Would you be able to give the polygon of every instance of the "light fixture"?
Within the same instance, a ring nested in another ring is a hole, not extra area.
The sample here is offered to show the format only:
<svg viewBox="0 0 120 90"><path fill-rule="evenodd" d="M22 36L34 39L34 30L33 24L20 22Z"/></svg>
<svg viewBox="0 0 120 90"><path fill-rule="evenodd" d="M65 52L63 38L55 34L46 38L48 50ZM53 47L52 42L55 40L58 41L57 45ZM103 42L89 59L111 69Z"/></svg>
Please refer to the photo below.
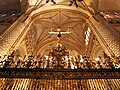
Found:
<svg viewBox="0 0 120 90"><path fill-rule="evenodd" d="M77 9L77 7L79 7L78 1L79 3L80 1L80 3L84 9L85 10L92 14L94 13L90 10L92 9L89 9L89 8L85 1L83 0L70 0L70 2L69 6L75 5Z"/></svg>
<svg viewBox="0 0 120 90"><path fill-rule="evenodd" d="M79 2L84 0L72 0L71 0L69 6L72 6L74 4L77 8L78 6L78 5L77 1L79 1Z"/></svg>
<svg viewBox="0 0 120 90"><path fill-rule="evenodd" d="M48 2L50 1L54 4L56 4L56 2L54 0L46 0L46 3L50 3Z"/></svg>

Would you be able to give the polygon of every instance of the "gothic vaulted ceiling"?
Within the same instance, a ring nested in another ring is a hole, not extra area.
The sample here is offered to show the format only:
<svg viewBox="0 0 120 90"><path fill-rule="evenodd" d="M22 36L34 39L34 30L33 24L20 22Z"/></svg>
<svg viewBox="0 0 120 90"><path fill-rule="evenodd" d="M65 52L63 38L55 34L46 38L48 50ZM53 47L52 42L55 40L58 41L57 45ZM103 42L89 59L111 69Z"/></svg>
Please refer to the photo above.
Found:
<svg viewBox="0 0 120 90"><path fill-rule="evenodd" d="M57 31L60 27L61 31L68 31L72 32L69 34L65 34L61 36L61 41L62 45L63 45L71 50L75 50L76 51L80 54L84 54L86 52L87 46L85 43L85 39L86 37L85 33L88 29L88 27L86 23L86 21L89 17L89 14L80 3L81 2L76 2L80 5L79 6L77 9L74 4L71 8L69 5L69 0L55 0L56 2L55 6L54 4L50 2L46 4L45 5L46 0L28 0L28 2L31 7L35 5L37 5L37 3L41 2L41 3L31 15L33 23L30 29L31 30L33 31L32 34L34 38L34 40L32 40L34 47L32 47L35 54L38 54L42 52L44 53L47 50L56 45L57 41L57 35L55 34L51 34L48 32L53 31ZM118 10L119 5L117 5L118 0L110 0L112 1L104 0L84 0L84 1L88 6L89 8L93 13L103 11L111 11ZM104 3L110 3L106 5ZM112 7L110 6L115 5ZM110 7L112 8L109 8Z"/></svg>
<svg viewBox="0 0 120 90"><path fill-rule="evenodd" d="M41 1L43 2L35 9L31 15L32 21L33 22L31 28L29 29L33 31L32 34L34 38L33 38L32 42L34 46L33 48L34 52L34 53L38 54L44 50L44 51L55 45L57 42L57 35L55 34L51 34L48 32L53 31L57 31L57 29L61 29L61 31L67 31L71 32L69 35L67 34L62 35L61 38L61 43L65 46L71 50L74 50L81 54L85 53L86 49L85 40L86 36L85 35L86 30L88 30L88 25L87 27L86 21L89 17L89 14L79 2L78 1L79 6L77 9L74 5L70 7L69 4L69 0L53 0L56 1L56 5L54 5L51 2L47 4L45 4L46 0L27 0L24 3L24 0L20 0L21 4L21 11L25 11L24 10L27 6L29 3L29 8L34 7L35 4L36 6L36 2L39 1L38 3ZM88 6L89 8L93 13L103 11L120 11L120 9L119 0L84 0L84 1ZM17 6L15 6L16 4L13 6L15 7L11 6L11 8L20 8ZM7 11L4 6L2 9ZM6 0L6 2L10 2L10 0ZM13 4L9 4L11 5Z"/></svg>
<svg viewBox="0 0 120 90"><path fill-rule="evenodd" d="M86 50L85 40L86 36L85 32L87 31L87 27L86 20L88 19L88 15L86 13L82 13L85 12L85 11L81 9L83 12L82 12L75 7L71 7L67 4L69 4L69 1L65 2L67 1L59 0L62 2L58 2L56 1L57 4L53 5L52 3L49 3L45 5L44 6L44 2L40 4L43 4L43 5L40 9L39 6L32 14L34 15L31 15L33 23L30 29L31 30L36 33L31 35L36 39L32 40L35 46L30 48L33 48L33 51L35 55L38 54L42 54L49 49L50 49L55 46L56 46L58 40L57 39L57 34L50 34L51 31L56 32L59 28L61 31L62 32L70 32L70 34L62 34L61 37L60 43L64 46L71 51L75 53L76 52L80 54L84 54ZM62 3L66 3L65 5Z"/></svg>
<svg viewBox="0 0 120 90"><path fill-rule="evenodd" d="M33 24L31 28L36 32L36 44L37 42L36 49L35 47L36 52L42 49L44 49L44 50L55 44L57 44L57 34L51 34L48 32L54 31L54 32L58 30L56 29L61 29L62 32L68 31L71 33L69 34L62 34L61 37L61 44L68 48L72 50L75 50L80 53L85 51L85 32L87 29L86 23L85 19L89 18L85 15L79 12L69 10L65 9L56 9L54 10L42 12L38 14L33 17Z"/></svg>

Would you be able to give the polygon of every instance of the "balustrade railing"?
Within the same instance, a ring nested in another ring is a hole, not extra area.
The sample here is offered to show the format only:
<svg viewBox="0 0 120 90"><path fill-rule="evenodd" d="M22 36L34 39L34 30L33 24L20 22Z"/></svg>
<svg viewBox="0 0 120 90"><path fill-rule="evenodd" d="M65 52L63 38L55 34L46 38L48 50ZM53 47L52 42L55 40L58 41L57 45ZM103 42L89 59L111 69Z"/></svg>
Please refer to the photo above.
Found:
<svg viewBox="0 0 120 90"><path fill-rule="evenodd" d="M12 56L9 56L5 55L3 59L0 62L0 68L36 68L51 69L120 69L120 57L114 58L116 59L111 58L108 56L104 57L104 62L91 60L90 61L89 57L84 56L82 61L81 59L80 61L80 58L79 57L75 57L75 60L70 59L64 60L58 63L60 64L58 65L57 66L58 62L57 64L55 59L54 61L54 58L49 58L47 59L43 58L35 59L34 56L29 56L23 59L19 56L15 55L17 56L10 55Z"/></svg>
<svg viewBox="0 0 120 90"><path fill-rule="evenodd" d="M76 60L73 61L72 59L67 61L66 60L62 60L65 61L67 62L63 62L61 61L59 64L54 61L56 60L45 59L43 58L35 59L34 56L28 56L26 60L26 58L22 59L20 56L16 56L12 55L8 56L7 55L3 57L5 58L1 60L0 65L0 77L3 78L31 78L48 79L84 79L82 78L90 79L92 78L97 79L95 78L99 79L103 78L106 79L110 78L111 79L116 79L120 78L120 57L117 57L116 60L112 60L109 56L106 56L105 59L104 63L102 63L99 61L93 62L95 61L90 60L89 57L85 56L84 55L83 60L79 60L79 57L75 57Z"/></svg>

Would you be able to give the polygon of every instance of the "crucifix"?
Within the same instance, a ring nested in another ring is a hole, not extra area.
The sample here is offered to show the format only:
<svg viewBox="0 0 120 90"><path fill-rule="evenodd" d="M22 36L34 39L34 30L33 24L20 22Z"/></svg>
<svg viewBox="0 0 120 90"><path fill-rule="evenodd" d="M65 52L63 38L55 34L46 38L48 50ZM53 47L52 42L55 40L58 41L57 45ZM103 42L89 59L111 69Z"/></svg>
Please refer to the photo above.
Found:
<svg viewBox="0 0 120 90"><path fill-rule="evenodd" d="M48 33L53 34L57 34L57 36L58 42L57 40L59 46L60 42L61 36L63 34L68 34L72 33L68 30L69 31L61 31L61 28L57 28L57 31L52 31L52 30ZM69 29L69 28L68 27L68 29Z"/></svg>
<svg viewBox="0 0 120 90"><path fill-rule="evenodd" d="M48 33L52 34L56 34L57 36L57 45L56 46L58 47L53 48L51 52L50 53L50 54L54 59L53 63L54 62L55 63L54 68L55 68L59 69L64 68L64 64L65 62L63 58L65 56L69 54L70 53L66 50L65 46L64 48L60 42L62 33L63 34L67 34L72 33L68 31L70 30L66 31L62 31L61 28L57 28L56 31L52 31L52 30Z"/></svg>

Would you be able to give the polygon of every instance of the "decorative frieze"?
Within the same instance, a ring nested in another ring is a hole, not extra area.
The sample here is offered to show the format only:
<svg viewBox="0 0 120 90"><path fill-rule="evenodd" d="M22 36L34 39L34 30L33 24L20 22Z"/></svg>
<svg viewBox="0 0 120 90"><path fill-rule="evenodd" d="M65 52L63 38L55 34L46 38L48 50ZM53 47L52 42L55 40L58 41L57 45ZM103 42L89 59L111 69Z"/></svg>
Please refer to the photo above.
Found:
<svg viewBox="0 0 120 90"><path fill-rule="evenodd" d="M107 78L114 79L120 79L120 70L118 69L78 69L74 70L70 69L36 69L38 68L34 69L24 69L16 68L18 69L14 68L0 68L0 77L3 78L32 78L47 79L84 79L82 78L87 79L103 79L101 78L105 79L109 79Z"/></svg>

